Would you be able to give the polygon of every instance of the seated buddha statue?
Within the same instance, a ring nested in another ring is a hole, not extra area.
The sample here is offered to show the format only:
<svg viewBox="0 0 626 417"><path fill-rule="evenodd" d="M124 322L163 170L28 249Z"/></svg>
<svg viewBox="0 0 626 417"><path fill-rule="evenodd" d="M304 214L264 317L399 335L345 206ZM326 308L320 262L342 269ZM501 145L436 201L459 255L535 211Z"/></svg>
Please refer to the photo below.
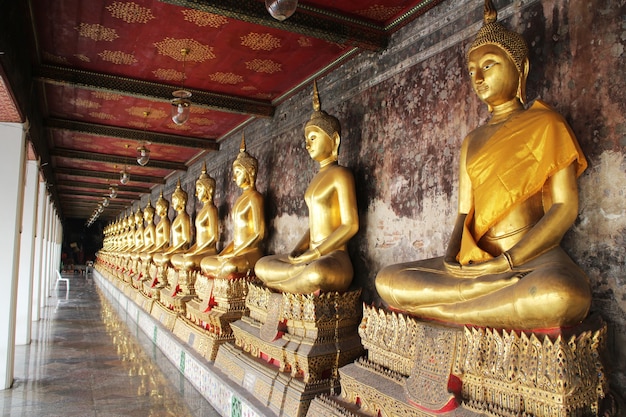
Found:
<svg viewBox="0 0 626 417"><path fill-rule="evenodd" d="M185 253L180 253L173 256L171 262L176 269L189 270L200 267L200 262L205 256L216 254L216 245L219 234L218 211L213 201L215 188L215 180L206 173L206 163L203 167L201 174L196 182L196 196L202 204L202 208L198 213L195 220L195 225L196 237L194 245L189 248Z"/></svg>
<svg viewBox="0 0 626 417"><path fill-rule="evenodd" d="M151 205L150 199L143 212L143 219L146 224L144 228L144 234L142 251L145 252L152 250L156 242L155 240L156 236L156 228L154 224L154 219L155 209Z"/></svg>
<svg viewBox="0 0 626 417"><path fill-rule="evenodd" d="M321 110L316 84L314 84L313 113L304 129L306 148L311 158L319 164L319 170L310 182L304 196L309 212L309 227L290 254L273 255L261 258L255 268L256 276L262 280L267 287L283 292L306 294L321 291L346 291L350 285L353 277L353 267L347 251L347 243L358 231L358 217L354 178L350 170L339 165L337 161L340 142L340 123L336 118Z"/></svg>
<svg viewBox="0 0 626 417"><path fill-rule="evenodd" d="M460 155L458 213L445 256L386 267L376 277L376 289L388 307L423 318L458 324L526 330L577 325L585 318L590 307L591 295L588 278L559 246L563 236L576 219L578 212L577 178L587 166L586 160L570 128L559 114L542 102L537 101L529 107L525 106L525 85L529 69L528 48L523 38L497 22L497 14L491 2L487 0L483 25L467 52L468 71L473 89L491 112L491 119L471 132L463 141Z"/></svg>
<svg viewBox="0 0 626 417"><path fill-rule="evenodd" d="M144 246L144 220L143 211L138 207L134 215L135 225L134 241L133 252L136 253L140 252Z"/></svg>
<svg viewBox="0 0 626 417"><path fill-rule="evenodd" d="M155 228L155 243L152 249L147 252L150 254L154 254L169 248L170 236L171 222L168 216L169 207L169 203L163 196L162 190L155 204L156 208L156 212L159 217L159 221Z"/></svg>
<svg viewBox="0 0 626 417"><path fill-rule="evenodd" d="M232 278L245 275L249 270L253 269L257 261L262 255L262 245L266 233L263 196L256 188L256 177L258 169L258 161L246 151L245 139L242 135L239 155L233 163L233 180L243 192L234 203L231 213L233 220L233 240L225 246L223 250L217 255L203 257L201 261L201 270L208 278Z"/></svg>
<svg viewBox="0 0 626 417"><path fill-rule="evenodd" d="M149 267L152 261L152 254L151 252L154 248L156 244L156 227L154 223L154 219L155 209L152 207L150 199L143 211L143 219L146 224L143 231L143 245L140 252L138 253L138 257L141 261L141 267L136 279L140 280L147 276Z"/></svg>
<svg viewBox="0 0 626 417"><path fill-rule="evenodd" d="M153 259L155 263L162 265L166 264L174 254L185 252L188 248L191 240L191 223L189 214L186 212L187 194L181 187L180 178L172 195L172 205L176 212L176 216L171 224L171 241L169 247L163 251L155 254Z"/></svg>

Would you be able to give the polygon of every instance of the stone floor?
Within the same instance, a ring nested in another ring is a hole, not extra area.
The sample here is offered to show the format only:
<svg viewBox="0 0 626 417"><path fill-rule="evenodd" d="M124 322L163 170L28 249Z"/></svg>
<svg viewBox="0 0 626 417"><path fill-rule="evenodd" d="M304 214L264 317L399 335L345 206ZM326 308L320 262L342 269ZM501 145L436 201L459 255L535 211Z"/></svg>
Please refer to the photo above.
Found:
<svg viewBox="0 0 626 417"><path fill-rule="evenodd" d="M137 417L194 416L213 417L219 415L141 331L131 335L127 326L120 320L114 307L100 293L90 276L63 274L64 278L70 278L70 291L67 296L62 282L42 311L42 320L33 323L32 342L29 346L17 346L15 360L14 383L11 389L0 391L0 411L2 416L29 417L39 416L122 417Z"/></svg>

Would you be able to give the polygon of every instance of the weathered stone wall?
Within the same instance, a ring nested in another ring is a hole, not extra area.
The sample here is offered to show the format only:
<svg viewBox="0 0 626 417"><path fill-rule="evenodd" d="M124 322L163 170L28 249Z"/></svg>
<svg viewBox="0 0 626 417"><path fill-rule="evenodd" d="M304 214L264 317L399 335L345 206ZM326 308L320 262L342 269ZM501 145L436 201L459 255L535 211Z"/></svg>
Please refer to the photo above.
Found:
<svg viewBox="0 0 626 417"><path fill-rule="evenodd" d="M465 51L482 22L482 0L456 0L444 2L395 35L386 51L362 54L318 81L323 108L340 119L343 129L339 163L351 167L356 177L361 228L350 247L358 283L364 287L365 302L377 302L373 281L378 270L384 265L442 255L453 226L457 204L458 152L464 135L488 118L488 112L472 92L465 67ZM531 48L531 73L528 83L528 100L539 98L556 107L568 120L589 160L589 168L580 179L580 217L561 245L590 276L594 292L594 306L610 324L613 385L626 387L626 214L624 193L626 189L626 71L624 47L626 40L626 5L616 1L506 0L496 1L501 21L525 36ZM273 120L258 120L245 127L249 152L259 159L258 189L265 194L269 235L267 253L289 252L307 226L308 216L302 196L316 168L305 150L302 127L311 113L311 90L299 92L280 106ZM232 235L229 209L240 192L231 180L231 164L237 154L241 137L239 132L221 143L221 150L206 157L209 173L217 179L216 200L223 223L222 243L228 242ZM183 183L191 197L201 168L198 162L187 175ZM166 188L171 195L174 178Z"/></svg>

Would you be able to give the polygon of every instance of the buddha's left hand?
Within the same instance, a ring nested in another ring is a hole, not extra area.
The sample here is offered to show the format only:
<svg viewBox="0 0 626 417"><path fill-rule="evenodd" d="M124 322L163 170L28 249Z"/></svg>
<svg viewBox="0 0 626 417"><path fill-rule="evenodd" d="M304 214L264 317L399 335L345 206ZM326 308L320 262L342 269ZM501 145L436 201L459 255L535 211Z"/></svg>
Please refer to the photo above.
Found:
<svg viewBox="0 0 626 417"><path fill-rule="evenodd" d="M460 266L460 271L463 276L472 277L476 277L486 275L498 274L512 271L507 257L503 254L489 260L481 263Z"/></svg>
<svg viewBox="0 0 626 417"><path fill-rule="evenodd" d="M315 250L310 250L310 249L297 256L294 256L290 255L289 257L289 261L294 264L307 263L311 262L314 260L319 258L319 252Z"/></svg>

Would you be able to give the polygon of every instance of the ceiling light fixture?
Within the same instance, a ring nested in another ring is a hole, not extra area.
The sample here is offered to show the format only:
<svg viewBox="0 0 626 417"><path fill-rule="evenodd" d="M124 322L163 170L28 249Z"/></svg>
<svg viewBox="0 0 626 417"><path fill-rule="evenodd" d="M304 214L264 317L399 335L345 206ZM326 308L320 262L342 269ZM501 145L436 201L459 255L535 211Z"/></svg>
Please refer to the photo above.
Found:
<svg viewBox="0 0 626 417"><path fill-rule="evenodd" d="M297 8L298 4L298 0L265 0L265 5L267 10L271 16L277 20L282 21L288 18L293 15Z"/></svg>
<svg viewBox="0 0 626 417"><path fill-rule="evenodd" d="M130 179L130 175L128 172L126 167L124 167L124 168L120 173L120 183L124 185L128 184L128 183Z"/></svg>
<svg viewBox="0 0 626 417"><path fill-rule="evenodd" d="M117 187L118 186L112 185L109 187L110 193L109 195L111 199L112 199L116 198L118 194Z"/></svg>
<svg viewBox="0 0 626 417"><path fill-rule="evenodd" d="M107 207L109 204L109 200L105 197L102 202L103 203L101 203L103 207Z"/></svg>
<svg viewBox="0 0 626 417"><path fill-rule="evenodd" d="M185 65L186 57L189 52L189 48L182 48L181 53L183 57L183 70L181 80L181 89L177 90L172 93L175 98L171 100L172 108L172 120L175 124L180 125L184 124L188 120L190 113L191 100L188 99L192 96L192 93L184 89L184 81L186 77L185 70Z"/></svg>
<svg viewBox="0 0 626 417"><path fill-rule="evenodd" d="M150 150L145 146L145 142L143 140L137 148L137 155L136 159L138 164L141 166L145 166L149 162L150 156ZM145 118L144 125L146 131L148 126L147 119L149 114L148 110L143 112Z"/></svg>

